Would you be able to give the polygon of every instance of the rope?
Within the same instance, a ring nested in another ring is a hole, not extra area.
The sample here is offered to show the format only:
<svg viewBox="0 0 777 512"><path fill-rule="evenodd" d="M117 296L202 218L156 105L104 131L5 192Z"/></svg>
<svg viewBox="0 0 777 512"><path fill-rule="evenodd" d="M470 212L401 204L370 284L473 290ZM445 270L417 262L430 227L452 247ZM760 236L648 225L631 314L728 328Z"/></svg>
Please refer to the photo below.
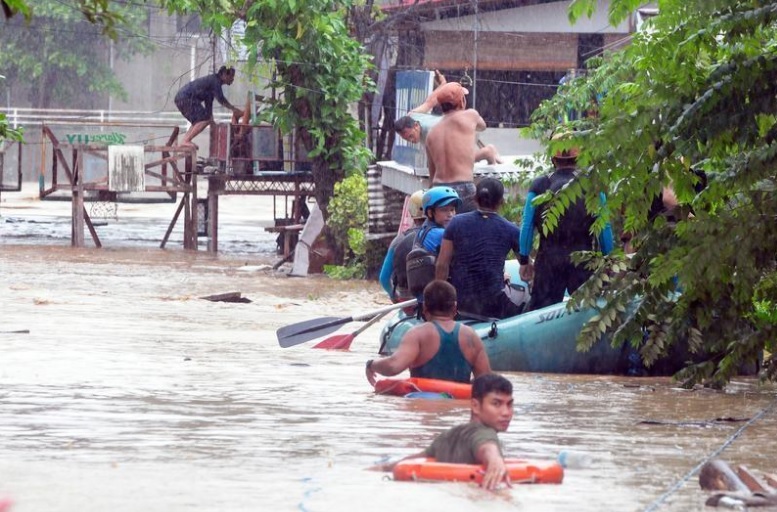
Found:
<svg viewBox="0 0 777 512"><path fill-rule="evenodd" d="M647 507L643 512L654 512L666 499L677 491L707 463L721 453L737 439L747 427L759 420L777 404L777 396L772 402L763 409L735 432L719 447L711 453L671 487L663 494Z"/></svg>

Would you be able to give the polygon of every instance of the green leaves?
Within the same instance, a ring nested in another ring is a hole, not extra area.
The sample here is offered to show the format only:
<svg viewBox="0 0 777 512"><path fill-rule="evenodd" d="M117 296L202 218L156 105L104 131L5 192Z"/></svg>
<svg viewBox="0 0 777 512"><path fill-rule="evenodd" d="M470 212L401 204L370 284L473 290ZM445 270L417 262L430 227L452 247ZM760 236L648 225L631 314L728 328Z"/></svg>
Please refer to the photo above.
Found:
<svg viewBox="0 0 777 512"><path fill-rule="evenodd" d="M4 113L0 113L0 145L2 145L5 140L20 141L22 140L23 132L23 128L15 129L10 127L6 116Z"/></svg>
<svg viewBox="0 0 777 512"><path fill-rule="evenodd" d="M35 107L46 108L56 101L72 104L90 104L84 92L108 93L122 97L125 92L105 60L105 33L113 37L117 56L126 59L136 53L146 53L151 47L150 41L142 37L146 20L146 10L133 5L103 0L78 0L75 5L54 0L41 0L34 3L30 21L17 17L8 20L0 33L0 52L3 56L3 71L10 87L30 90L30 100Z"/></svg>
<svg viewBox="0 0 777 512"><path fill-rule="evenodd" d="M366 250L366 240L365 235L368 218L367 191L367 181L364 175L355 173L334 185L335 193L330 203L330 216L328 220L328 224L338 238L348 240L349 254L347 259L348 266L361 268L363 274L364 268L363 262Z"/></svg>
<svg viewBox="0 0 777 512"><path fill-rule="evenodd" d="M595 277L575 294L574 302L596 306L598 314L580 335L579 347L588 347L606 332L614 343L634 343L646 363L677 346L694 354L695 360L680 376L688 386L701 381L720 387L745 365L753 362L765 348L773 350L777 319L774 315L777 293L771 284L777 268L777 195L777 51L777 4L732 0L667 0L660 3L661 13L650 21L650 32L636 33L629 48L593 63L586 76L576 79L536 111L530 131L539 135L555 128L560 116L571 103L581 110L596 108L599 115L571 121L589 182L581 184L587 205L594 205L596 191L605 189L610 215L630 233L637 252L628 260L614 255L597 261ZM672 186L679 206L655 216L656 200L665 186ZM609 16L613 22L636 2L612 0ZM576 17L588 14L596 1L575 0L569 13ZM763 378L774 378L777 373L773 358L765 360ZM708 182L704 187L698 171L703 171ZM555 218L563 205L561 201L551 217Z"/></svg>
<svg viewBox="0 0 777 512"><path fill-rule="evenodd" d="M617 25L627 18L638 8L646 3L640 0L610 0L609 4L608 19L611 25ZM571 4L568 10L569 19L573 23L584 15L590 18L596 10L599 2L596 0L574 0Z"/></svg>

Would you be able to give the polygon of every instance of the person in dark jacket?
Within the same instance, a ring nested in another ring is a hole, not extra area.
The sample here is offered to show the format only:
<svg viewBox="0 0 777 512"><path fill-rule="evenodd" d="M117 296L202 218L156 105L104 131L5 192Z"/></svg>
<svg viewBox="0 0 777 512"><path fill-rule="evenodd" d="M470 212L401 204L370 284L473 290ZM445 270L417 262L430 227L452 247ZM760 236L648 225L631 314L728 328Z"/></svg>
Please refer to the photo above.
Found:
<svg viewBox="0 0 777 512"><path fill-rule="evenodd" d="M181 88L175 96L175 103L180 112L192 125L182 141L182 145L194 145L192 141L198 135L209 125L213 122L213 102L214 98L223 106L233 111L238 118L244 115L242 111L228 102L223 93L222 88L223 84L230 85L234 82L235 68L222 66L217 73L196 79Z"/></svg>
<svg viewBox="0 0 777 512"><path fill-rule="evenodd" d="M522 307L515 304L505 292L505 260L511 249L516 253L519 247L520 230L515 224L503 218L498 212L504 201L504 186L498 179L488 177L480 180L476 188L477 210L455 216L446 227L439 255L437 259L435 278L444 280L449 277L459 296L459 308L462 315L471 314L499 319L517 315L522 312Z"/></svg>
<svg viewBox="0 0 777 512"><path fill-rule="evenodd" d="M521 278L526 281L534 280L527 311L539 309L562 301L566 290L570 294L579 288L591 275L591 271L580 265L575 265L571 259L571 253L578 251L591 251L594 247L594 238L590 232L595 219L586 209L584 198L580 198L568 206L552 232L543 235L542 226L543 217L542 213L543 205L538 208L532 203L536 197L550 191L555 194L574 179L578 171L576 165L578 148L570 148L556 153L552 159L555 169L552 173L536 178L530 186L525 205L522 222L519 257ZM608 223L599 236L601 253L607 254L613 249L613 239L611 227ZM535 262L531 262L529 257L533 244L535 229L540 232L540 241ZM554 140L561 138L564 134L557 134ZM604 202L604 194L600 195Z"/></svg>

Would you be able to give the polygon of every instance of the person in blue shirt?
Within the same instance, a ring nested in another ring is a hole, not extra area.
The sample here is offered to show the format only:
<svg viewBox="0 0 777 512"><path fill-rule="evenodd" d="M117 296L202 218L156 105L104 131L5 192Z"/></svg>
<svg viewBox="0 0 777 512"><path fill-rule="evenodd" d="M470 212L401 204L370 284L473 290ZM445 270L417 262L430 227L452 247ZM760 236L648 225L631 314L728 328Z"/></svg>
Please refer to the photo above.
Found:
<svg viewBox="0 0 777 512"><path fill-rule="evenodd" d="M430 189L424 193L422 202L425 219L424 223L417 233L413 244L413 248L406 258L406 265L408 284L411 293L422 303L424 287L435 278L435 265L437 256L439 252L445 228L454 216L461 205L461 200L457 192L453 188L445 186L438 186Z"/></svg>
<svg viewBox="0 0 777 512"><path fill-rule="evenodd" d="M422 246L436 256L439 252L444 230L456 213L457 208L462 204L457 192L451 188L446 186L430 188L423 196L423 210L426 218L420 231L416 236L416 245Z"/></svg>
<svg viewBox="0 0 777 512"><path fill-rule="evenodd" d="M422 202L424 191L420 190L411 195L408 204L409 213L414 222L413 226L396 236L392 241L383 262L379 277L380 284L394 303L405 301L414 298L410 292L408 287L406 267L406 257L412 249L415 237L424 221Z"/></svg>
<svg viewBox="0 0 777 512"><path fill-rule="evenodd" d="M596 219L587 211L584 198L580 198L569 206L559 220L558 225L551 233L542 234L542 206L537 207L533 204L536 197L549 191L555 194L574 179L578 172L576 161L578 154L578 148L570 148L556 153L552 159L555 169L552 173L538 177L532 183L529 189L524 209L521 230L519 259L521 278L526 281L534 280L527 311L539 309L562 301L566 290L570 294L576 290L591 276L591 272L582 265L573 265L570 254L577 251L591 251L594 247L594 238L591 233L591 228ZM599 236L600 249L603 254L608 254L613 249L613 240L612 229L608 223ZM535 228L540 232L539 246L534 264L529 258L533 245ZM565 136L562 134L556 134L554 140ZM604 193L600 198L605 201Z"/></svg>
<svg viewBox="0 0 777 512"><path fill-rule="evenodd" d="M506 258L511 250L518 252L520 231L515 224L503 218L498 212L504 201L504 186L499 180L492 178L483 178L477 184L475 197L478 207L475 211L459 214L450 222L445 230L441 249L436 265L436 279L449 279L457 291L459 299L459 312L464 316L471 314L499 319L517 315L522 312L522 307L514 303L505 292L505 277L504 270Z"/></svg>

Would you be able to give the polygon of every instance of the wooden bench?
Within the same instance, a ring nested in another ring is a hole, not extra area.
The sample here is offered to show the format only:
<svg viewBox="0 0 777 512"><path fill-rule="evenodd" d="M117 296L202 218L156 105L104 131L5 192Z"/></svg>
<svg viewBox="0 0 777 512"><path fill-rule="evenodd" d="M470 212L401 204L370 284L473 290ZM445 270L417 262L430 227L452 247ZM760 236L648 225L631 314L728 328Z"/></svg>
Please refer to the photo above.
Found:
<svg viewBox="0 0 777 512"><path fill-rule="evenodd" d="M299 234L304 227L304 224L291 224L289 225L282 225L266 227L264 228L266 232L277 233L281 233L283 240L283 253L284 261L290 255L294 248L292 244L293 239L296 246L296 240Z"/></svg>

